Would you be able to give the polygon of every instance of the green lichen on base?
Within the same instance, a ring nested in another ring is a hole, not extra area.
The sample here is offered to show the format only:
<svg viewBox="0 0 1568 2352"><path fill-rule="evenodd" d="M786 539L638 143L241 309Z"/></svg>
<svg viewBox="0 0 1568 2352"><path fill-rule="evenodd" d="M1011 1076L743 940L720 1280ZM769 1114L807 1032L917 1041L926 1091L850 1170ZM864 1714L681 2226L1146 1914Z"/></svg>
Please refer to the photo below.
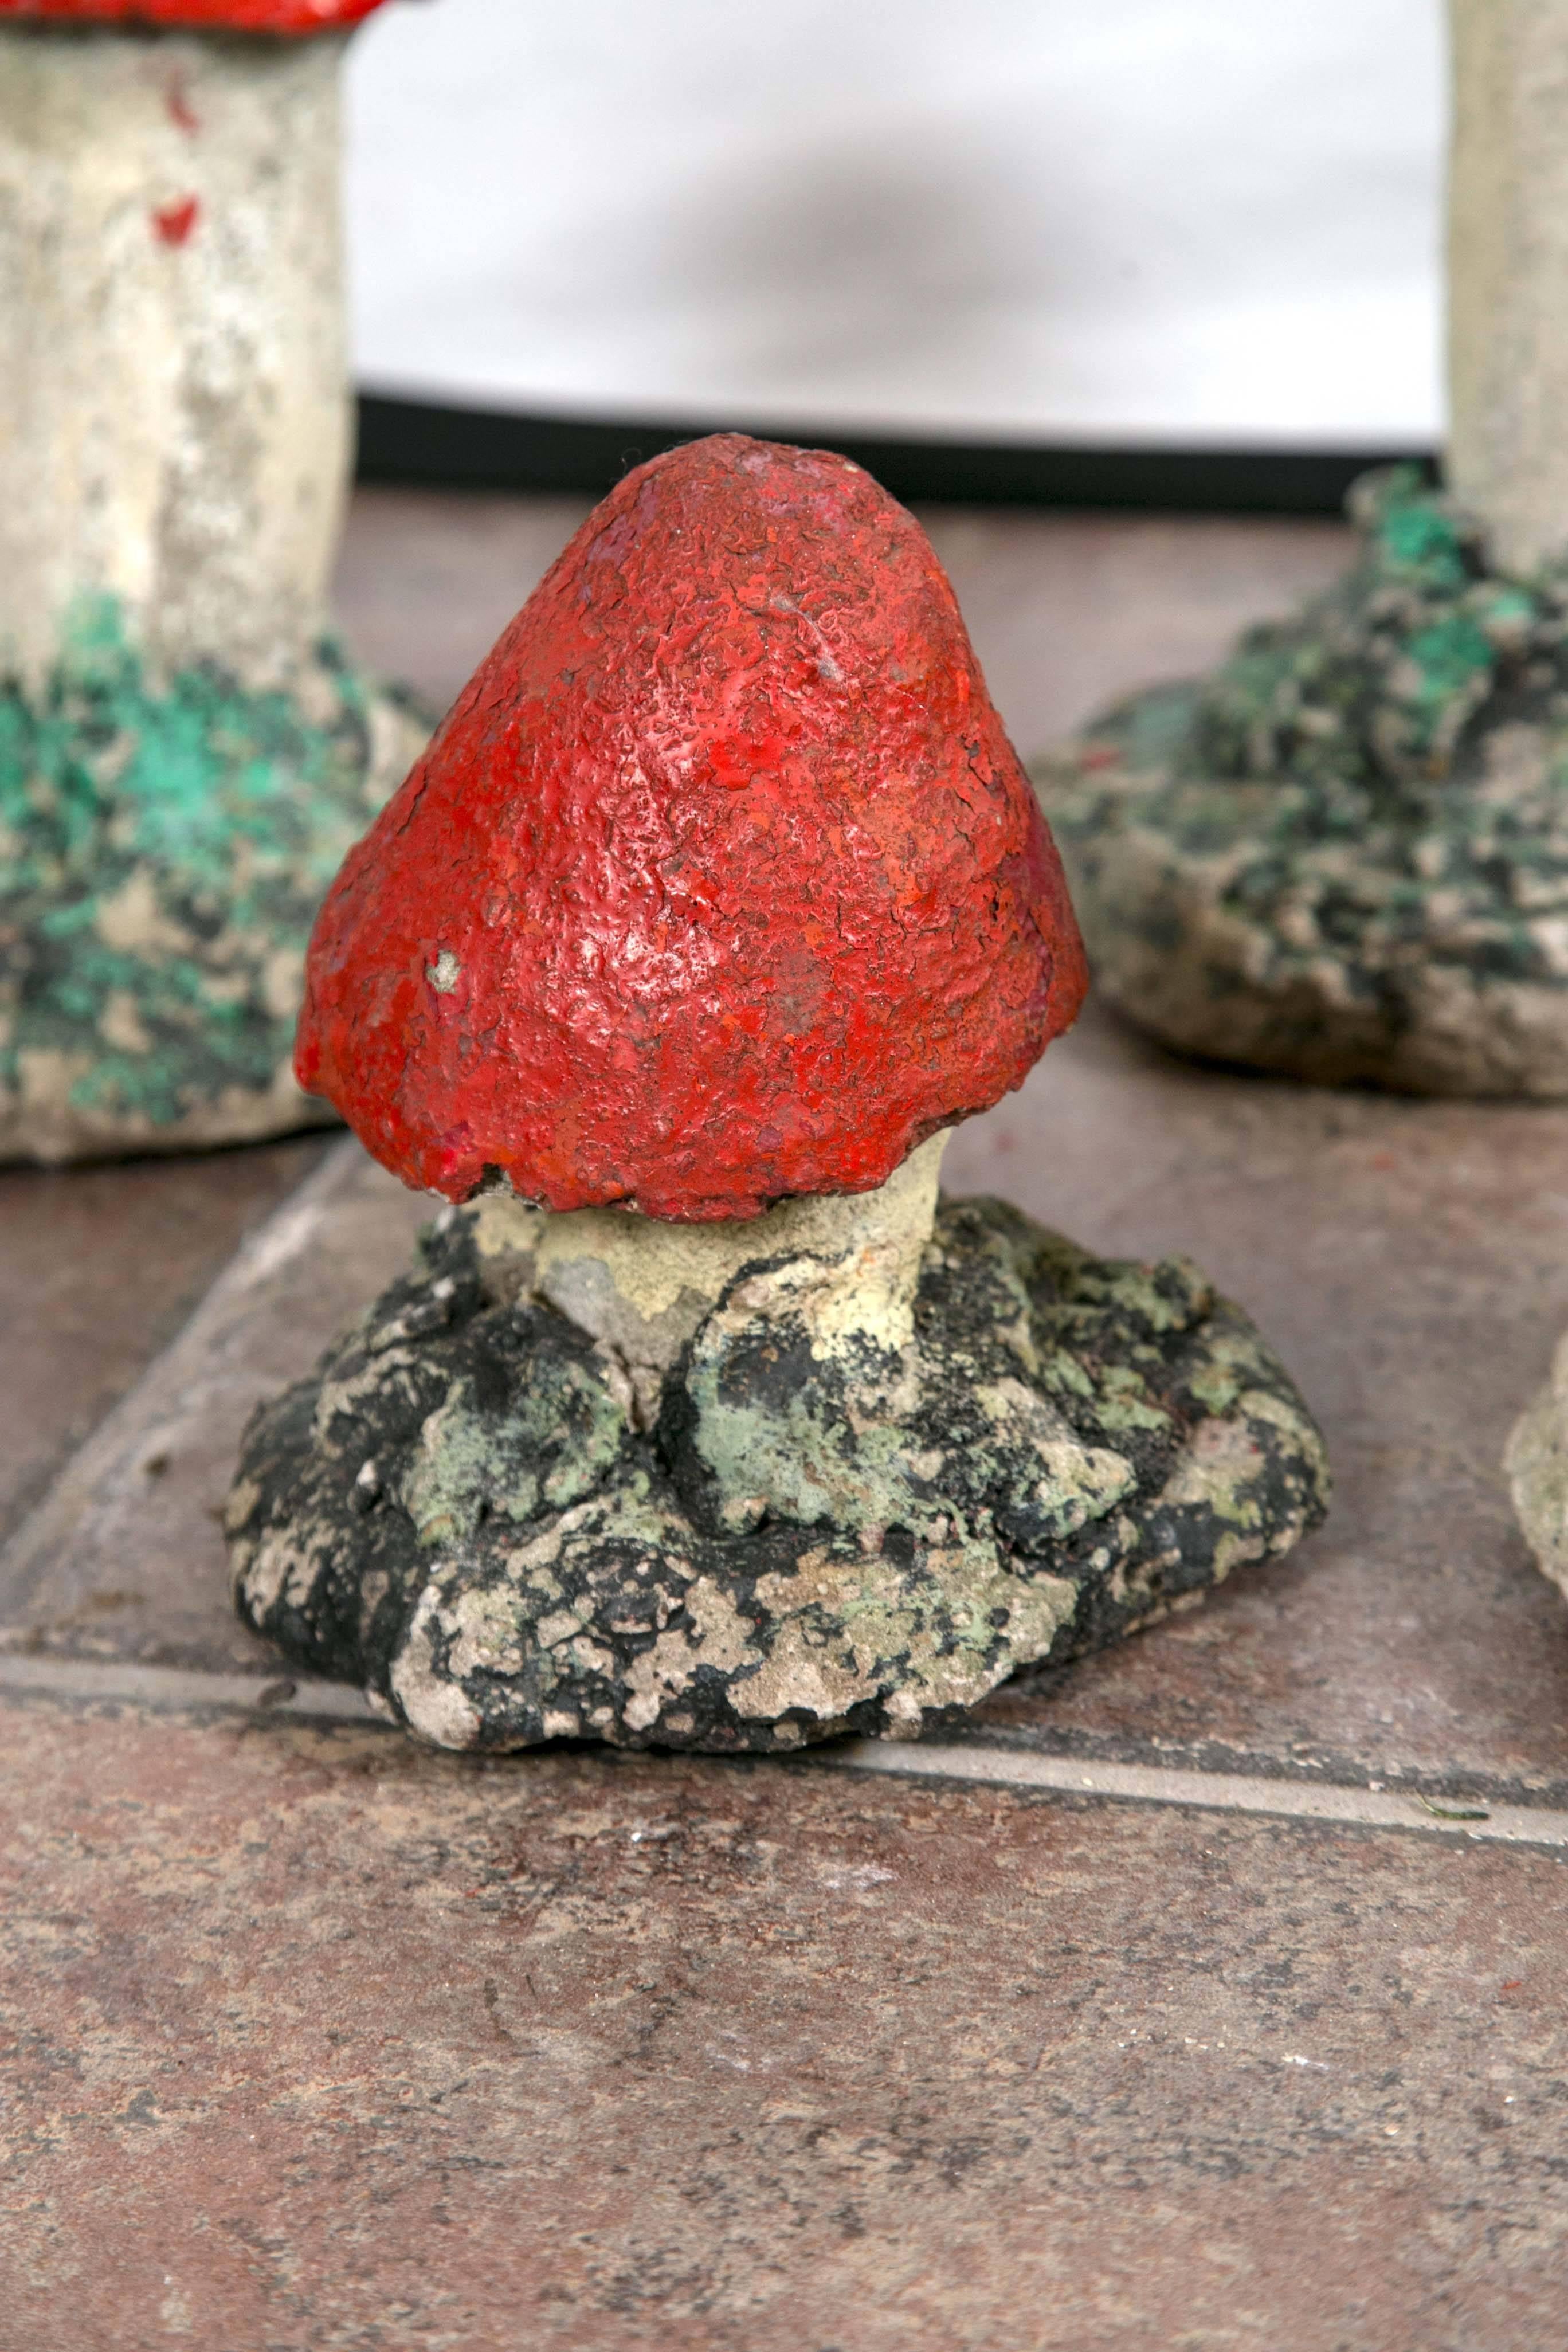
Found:
<svg viewBox="0 0 1568 2352"><path fill-rule="evenodd" d="M79 609L52 676L35 695L13 680L0 686L0 1157L51 1160L234 1139L297 1127L326 1114L294 1087L289 1064L306 944L317 908L343 856L406 770L428 730L416 711L374 693L329 641L314 650L289 693L244 690L214 667L153 683L109 599Z"/></svg>
<svg viewBox="0 0 1568 2352"><path fill-rule="evenodd" d="M650 1427L615 1361L563 1316L488 1294L471 1212L448 1210L423 1239L421 1260L298 1386L252 1417L226 1516L240 1614L306 1670L363 1684L377 1706L437 1745L499 1750L567 1736L717 1751L784 1749L841 1731L910 1736L951 1719L1021 1665L1072 1658L1194 1600L1237 1565L1283 1554L1322 1516L1329 1485L1321 1441L1294 1386L1252 1326L1184 1260L1149 1265L1100 1261L996 1201L943 1203L923 1260L910 1348L891 1350L860 1334L828 1349L813 1343L809 1258L742 1268L668 1373Z"/></svg>
<svg viewBox="0 0 1568 2352"><path fill-rule="evenodd" d="M1489 572L1479 528L1405 467L1363 478L1351 496L1363 551L1346 579L1289 621L1253 629L1210 679L1142 694L1106 715L1065 756L1038 763L1035 778L1061 847L1099 985L1134 1019L1178 1048L1330 1083L1370 1083L1422 1094L1568 1096L1568 570L1521 582Z"/></svg>

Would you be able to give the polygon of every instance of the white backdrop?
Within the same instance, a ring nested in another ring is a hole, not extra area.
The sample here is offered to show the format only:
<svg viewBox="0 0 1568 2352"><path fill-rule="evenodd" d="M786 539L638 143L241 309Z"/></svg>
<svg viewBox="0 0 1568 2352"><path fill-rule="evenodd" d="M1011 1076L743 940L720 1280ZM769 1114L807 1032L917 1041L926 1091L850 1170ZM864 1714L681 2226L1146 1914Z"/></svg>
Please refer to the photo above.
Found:
<svg viewBox="0 0 1568 2352"><path fill-rule="evenodd" d="M1329 446L1431 441L1440 428L1437 257L1443 79L1439 0L394 0L358 37L351 63L350 213L359 375L367 387L573 415L718 419L1008 437Z"/></svg>

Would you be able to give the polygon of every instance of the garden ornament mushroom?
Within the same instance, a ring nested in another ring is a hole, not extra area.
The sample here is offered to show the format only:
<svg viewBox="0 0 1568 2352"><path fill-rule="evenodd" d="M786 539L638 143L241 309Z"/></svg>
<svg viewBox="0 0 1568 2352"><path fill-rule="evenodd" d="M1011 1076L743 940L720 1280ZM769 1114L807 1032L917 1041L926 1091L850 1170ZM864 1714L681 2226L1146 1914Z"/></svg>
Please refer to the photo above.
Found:
<svg viewBox="0 0 1568 2352"><path fill-rule="evenodd" d="M1325 1083L1369 1083L1417 1094L1568 1097L1568 316L1563 302L1568 237L1568 0L1450 0L1454 90L1448 253L1450 422L1445 493L1408 468L1363 478L1351 496L1364 552L1345 581L1289 621L1254 629L1209 679L1144 693L1113 710L1036 774L1067 863L1100 987L1136 1021L1178 1048Z"/></svg>
<svg viewBox="0 0 1568 2352"><path fill-rule="evenodd" d="M322 1117L294 1084L288 1055L310 923L342 853L404 773L428 730L355 675L326 634L326 594L351 455L339 232L338 84L346 33L374 0L0 0L0 264L7 317L0 378L0 1158L52 1159L242 1139Z"/></svg>
<svg viewBox="0 0 1568 2352"><path fill-rule="evenodd" d="M1568 1339L1566 1335L1558 1345L1550 1379L1542 1391L1516 1422L1508 1443L1504 1463L1516 1514L1538 1566L1568 1599Z"/></svg>
<svg viewBox="0 0 1568 2352"><path fill-rule="evenodd" d="M1085 966L1053 845L987 695L947 581L914 520L843 457L721 435L633 472L595 510L476 675L401 791L343 864L312 939L297 1065L391 1170L447 1202L405 1277L296 1389L253 1417L226 1515L241 1613L304 1667L363 1682L374 1704L440 1745L507 1748L564 1735L716 1749L785 1748L845 1728L911 1733L978 1698L1017 1664L1101 1643L1249 1560L1286 1549L1321 1511L1326 1473L1313 1424L1258 1335L1186 1265L1108 1265L995 1201L938 1203L937 1170L947 1129L1016 1086L1079 1006Z"/></svg>

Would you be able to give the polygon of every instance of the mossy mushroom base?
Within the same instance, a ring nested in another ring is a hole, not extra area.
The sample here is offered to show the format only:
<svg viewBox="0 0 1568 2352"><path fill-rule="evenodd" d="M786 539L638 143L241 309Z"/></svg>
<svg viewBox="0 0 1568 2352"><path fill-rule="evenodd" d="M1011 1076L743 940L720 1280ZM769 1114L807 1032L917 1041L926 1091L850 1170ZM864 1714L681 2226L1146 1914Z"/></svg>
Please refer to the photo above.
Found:
<svg viewBox="0 0 1568 2352"><path fill-rule="evenodd" d="M1285 1552L1323 1513L1328 1476L1319 1433L1289 1379L1253 1327L1184 1260L1148 1265L1100 1261L994 1200L942 1203L918 1265L909 1344L883 1347L865 1329L834 1339L823 1261L801 1255L755 1261L736 1272L655 1390L630 1381L614 1349L534 1298L500 1296L476 1209L446 1211L423 1239L421 1260L302 1382L252 1418L226 1516L241 1614L304 1669L363 1684L376 1707L444 1748L507 1749L566 1736L710 1750L779 1750L843 1731L910 1737L973 1704L1019 1666L1090 1651L1198 1597L1237 1565Z"/></svg>
<svg viewBox="0 0 1568 2352"><path fill-rule="evenodd" d="M1179 1049L1331 1084L1366 1083L1422 1094L1568 1097L1568 571L1520 581L1489 571L1479 528L1408 468L1363 478L1350 501L1365 549L1348 578L1291 621L1254 629L1212 678L1144 693L1108 714L1064 757L1039 763L1035 778L1062 851L1098 983L1132 1019Z"/></svg>
<svg viewBox="0 0 1568 2352"><path fill-rule="evenodd" d="M1557 1349L1551 1381L1514 1425L1507 1448L1505 1465L1516 1515L1539 1567L1568 1599L1568 1339L1566 1336Z"/></svg>
<svg viewBox="0 0 1568 2352"><path fill-rule="evenodd" d="M85 602L74 617L66 650L39 692L0 686L0 1160L61 1160L249 1139L330 1119L329 1108L302 1093L292 1077L291 1051L311 921L337 866L424 745L428 723L410 706L374 691L327 642L299 666L289 690L243 688L210 665L153 681L110 598Z"/></svg>

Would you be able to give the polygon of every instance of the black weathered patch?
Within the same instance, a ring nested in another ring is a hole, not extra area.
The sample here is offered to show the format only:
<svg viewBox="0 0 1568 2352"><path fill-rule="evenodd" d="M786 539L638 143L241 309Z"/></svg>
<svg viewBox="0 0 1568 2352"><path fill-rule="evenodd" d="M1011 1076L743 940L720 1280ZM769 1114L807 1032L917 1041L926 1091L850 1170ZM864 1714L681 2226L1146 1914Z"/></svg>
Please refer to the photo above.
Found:
<svg viewBox="0 0 1568 2352"><path fill-rule="evenodd" d="M912 1732L949 1718L1023 1664L1065 1659L1116 1638L1247 1561L1286 1551L1322 1514L1329 1483L1320 1436L1291 1383L1249 1322L1181 1260L1148 1265L1098 1260L996 1201L944 1203L924 1258L911 1348L891 1354L864 1340L815 1354L805 1323L776 1302L765 1321L721 1301L670 1374L654 1429L635 1426L614 1367L574 1326L543 1308L487 1304L465 1212L426 1233L418 1271L395 1284L306 1381L252 1416L227 1516L240 1613L308 1670L358 1682L421 1735L455 1747L505 1748L579 1734L630 1744L758 1751L847 1730Z"/></svg>

